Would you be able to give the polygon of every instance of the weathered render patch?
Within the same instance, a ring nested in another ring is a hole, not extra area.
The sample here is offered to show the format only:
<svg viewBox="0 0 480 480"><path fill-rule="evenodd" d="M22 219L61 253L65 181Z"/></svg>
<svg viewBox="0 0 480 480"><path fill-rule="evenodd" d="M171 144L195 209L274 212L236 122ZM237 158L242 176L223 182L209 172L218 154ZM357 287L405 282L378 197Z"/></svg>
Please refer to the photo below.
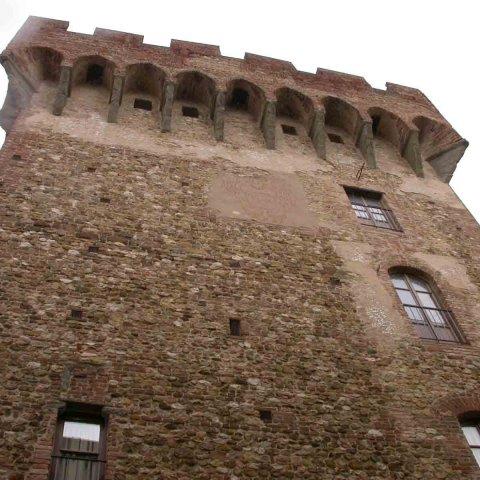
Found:
<svg viewBox="0 0 480 480"><path fill-rule="evenodd" d="M295 175L290 174L254 172L250 174L222 174L215 177L209 187L209 207L224 216L232 218L253 220L264 223L294 227L304 227L313 230L317 224L315 216L309 211L307 199L301 184Z"/></svg>

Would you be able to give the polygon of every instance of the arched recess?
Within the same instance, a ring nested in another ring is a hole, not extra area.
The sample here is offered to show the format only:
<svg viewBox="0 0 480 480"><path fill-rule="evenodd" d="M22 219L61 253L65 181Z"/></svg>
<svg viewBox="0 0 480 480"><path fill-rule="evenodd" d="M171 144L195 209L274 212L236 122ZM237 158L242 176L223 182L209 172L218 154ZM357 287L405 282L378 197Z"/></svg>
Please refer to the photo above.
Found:
<svg viewBox="0 0 480 480"><path fill-rule="evenodd" d="M265 104L265 95L262 89L247 80L241 79L234 79L229 82L227 86L227 91L226 102L227 110L232 110L248 112L252 116L255 121L260 122Z"/></svg>
<svg viewBox="0 0 480 480"><path fill-rule="evenodd" d="M126 73L125 84L120 117L122 121L128 121L129 119L138 120L143 116L150 114L151 116L156 117L161 107L165 80L166 75L161 69L150 63L140 63L127 66Z"/></svg>
<svg viewBox="0 0 480 480"><path fill-rule="evenodd" d="M216 85L214 80L208 76L198 71L188 71L177 74L177 82L173 107L173 119L174 129L181 130L187 134L191 131L195 131L197 135L205 134L205 139L210 130L214 114L216 90Z"/></svg>
<svg viewBox="0 0 480 480"><path fill-rule="evenodd" d="M251 147L252 143L261 145L264 142L260 125L265 106L266 97L263 91L259 87L248 81L243 79L232 79L227 85L225 101L226 105L225 110L225 134L227 139L231 142L247 148Z"/></svg>
<svg viewBox="0 0 480 480"><path fill-rule="evenodd" d="M15 52L9 56L2 57L1 61L8 75L9 85L6 98L0 114L0 124L8 132L19 112L29 104L33 94L37 94L35 101L40 106L47 106L49 97L53 96L60 73L60 66L63 60L63 54L52 48L40 46L31 46Z"/></svg>
<svg viewBox="0 0 480 480"><path fill-rule="evenodd" d="M402 154L410 130L407 124L400 118L394 114L380 107L374 107L367 110L372 120L372 130L374 137L382 138L394 146L399 153Z"/></svg>
<svg viewBox="0 0 480 480"><path fill-rule="evenodd" d="M420 152L422 159L430 164L441 179L445 181L449 181L453 173L458 162L461 158L469 143L460 137L458 133L450 126L424 116L417 116L413 121L419 132L419 140Z"/></svg>
<svg viewBox="0 0 480 480"><path fill-rule="evenodd" d="M303 94L287 87L283 87L276 91L277 104L276 105L276 111L278 122L286 121L293 124L292 127L299 123L304 129L306 134L308 135L314 115L314 106L312 100Z"/></svg>
<svg viewBox="0 0 480 480"><path fill-rule="evenodd" d="M336 97L326 97L323 102L325 110L325 124L327 135L330 141L335 143L355 145L357 138L359 126L361 123L361 116L358 110L353 106L344 100Z"/></svg>
<svg viewBox="0 0 480 480"><path fill-rule="evenodd" d="M72 71L71 92L71 97L67 104L66 112L74 113L76 111L89 111L103 117L107 112L108 105L110 101L115 64L111 61L101 56L93 55L80 57L74 62Z"/></svg>

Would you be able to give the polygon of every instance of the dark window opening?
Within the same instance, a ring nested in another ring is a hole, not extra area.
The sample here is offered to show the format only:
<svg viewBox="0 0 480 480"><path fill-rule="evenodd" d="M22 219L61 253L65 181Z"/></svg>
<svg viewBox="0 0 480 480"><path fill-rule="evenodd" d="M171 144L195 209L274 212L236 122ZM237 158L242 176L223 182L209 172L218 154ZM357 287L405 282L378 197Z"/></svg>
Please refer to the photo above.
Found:
<svg viewBox="0 0 480 480"><path fill-rule="evenodd" d="M17 154L13 154L12 157L12 159L18 161L22 159L21 155Z"/></svg>
<svg viewBox="0 0 480 480"><path fill-rule="evenodd" d="M99 246L95 245L90 245L88 248L88 252L93 253L98 253L99 251Z"/></svg>
<svg viewBox="0 0 480 480"><path fill-rule="evenodd" d="M480 415L476 414L472 414L465 416L465 418L460 418L460 425L465 438L469 446L477 464L480 468Z"/></svg>
<svg viewBox="0 0 480 480"><path fill-rule="evenodd" d="M111 201L109 197L101 197L100 200L100 202L105 203L110 203L110 201Z"/></svg>
<svg viewBox="0 0 480 480"><path fill-rule="evenodd" d="M374 115L370 118L372 118L372 131L375 136L377 134L381 118L379 115Z"/></svg>
<svg viewBox="0 0 480 480"><path fill-rule="evenodd" d="M396 272L390 274L390 278L394 287L407 315L414 326L420 338L429 339L447 342L458 342L462 341L462 337L451 312L442 308L440 300L434 292L428 282L417 276L409 273Z"/></svg>
<svg viewBox="0 0 480 480"><path fill-rule="evenodd" d="M246 110L248 109L249 96L248 92L240 88L235 88L232 93L231 101L230 102L230 106L237 109Z"/></svg>
<svg viewBox="0 0 480 480"><path fill-rule="evenodd" d="M86 83L93 85L102 85L103 83L104 68L102 66L95 64L93 64L88 67L86 79Z"/></svg>
<svg viewBox="0 0 480 480"><path fill-rule="evenodd" d="M50 480L103 480L105 469L105 420L102 416L100 406L68 403L65 409L59 413L57 424L55 443L53 453Z"/></svg>
<svg viewBox="0 0 480 480"><path fill-rule="evenodd" d="M259 416L261 420L265 423L271 423L272 421L272 414L271 410L261 409L263 410L259 410Z"/></svg>
<svg viewBox="0 0 480 480"><path fill-rule="evenodd" d="M328 137L331 142L334 143L340 144L344 144L344 140L343 139L340 135L332 133L328 133Z"/></svg>
<svg viewBox="0 0 480 480"><path fill-rule="evenodd" d="M229 322L230 330L230 334L234 336L240 336L241 334L241 325L240 320L236 319L230 319Z"/></svg>
<svg viewBox="0 0 480 480"><path fill-rule="evenodd" d="M197 108L196 107L182 106L182 115L186 117L197 118L199 117L199 112Z"/></svg>
<svg viewBox="0 0 480 480"><path fill-rule="evenodd" d="M152 110L152 102L149 100L145 99L135 98L134 103L134 108L139 109L150 111Z"/></svg>
<svg viewBox="0 0 480 480"><path fill-rule="evenodd" d="M74 319L82 319L83 315L83 311L79 309L72 309L71 312L70 317Z"/></svg>
<svg viewBox="0 0 480 480"><path fill-rule="evenodd" d="M87 172L92 173L96 171L96 167L90 166L88 167L87 168Z"/></svg>
<svg viewBox="0 0 480 480"><path fill-rule="evenodd" d="M297 135L297 131L295 127L290 125L282 124L281 123L281 127L284 134L291 135Z"/></svg>
<svg viewBox="0 0 480 480"><path fill-rule="evenodd" d="M390 230L401 231L401 228L391 210L386 207L382 193L348 187L344 187L349 199L352 207L360 223Z"/></svg>

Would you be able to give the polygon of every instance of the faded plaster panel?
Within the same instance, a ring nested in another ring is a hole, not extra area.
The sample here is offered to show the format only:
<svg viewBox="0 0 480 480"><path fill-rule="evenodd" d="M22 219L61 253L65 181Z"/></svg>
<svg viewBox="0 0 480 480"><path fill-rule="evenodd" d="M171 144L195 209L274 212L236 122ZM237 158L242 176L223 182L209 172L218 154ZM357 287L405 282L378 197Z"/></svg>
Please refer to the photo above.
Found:
<svg viewBox="0 0 480 480"><path fill-rule="evenodd" d="M338 241L332 241L336 253L344 260L344 269L353 274L351 282L352 291L360 312L365 312L370 324L366 326L371 328L372 334L378 341L378 345L383 345L386 339L393 341L394 337L409 335L407 320L399 315L394 306L394 298L391 292L387 290L379 278L374 268L373 247L367 244L361 243Z"/></svg>
<svg viewBox="0 0 480 480"><path fill-rule="evenodd" d="M447 282L454 288L458 288L468 290L473 292L477 290L476 286L471 282L466 270L466 267L455 258L453 257L438 255L423 253L417 253L413 256L426 263L434 270L440 272Z"/></svg>
<svg viewBox="0 0 480 480"><path fill-rule="evenodd" d="M451 207L464 210L464 206L453 192L449 185L437 179L429 178L421 178L414 176L403 177L403 181L400 187L400 191L406 193L412 193L421 194L431 198L432 200L444 203Z"/></svg>
<svg viewBox="0 0 480 480"><path fill-rule="evenodd" d="M301 183L295 175L276 173L245 176L247 175L222 174L214 178L209 189L209 207L223 215L232 218L254 220L263 223L297 227L315 228L317 224L315 215L309 211L307 199Z"/></svg>

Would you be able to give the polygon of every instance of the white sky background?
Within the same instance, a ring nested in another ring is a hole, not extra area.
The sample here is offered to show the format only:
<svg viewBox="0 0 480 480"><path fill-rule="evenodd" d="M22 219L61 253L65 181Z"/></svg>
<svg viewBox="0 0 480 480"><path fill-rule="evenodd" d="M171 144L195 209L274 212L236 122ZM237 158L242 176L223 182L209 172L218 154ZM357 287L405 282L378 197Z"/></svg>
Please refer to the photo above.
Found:
<svg viewBox="0 0 480 480"><path fill-rule="evenodd" d="M0 0L0 51L4 48L28 16L34 15L70 21L70 31L92 34L95 26L144 35L146 43L168 46L171 38L219 45L224 55L242 58L245 51L291 61L300 70L313 72L320 67L363 76L374 87L382 89L387 81L417 88L423 91L451 124L470 144L450 184L476 218L480 221L480 163L476 160L480 153L480 133L478 126L480 61L478 51L480 43L479 4L473 0L289 0L263 1L193 0L153 1L87 0L76 2L65 0ZM0 67L0 105L6 93L7 79L4 70ZM5 136L0 128L0 146Z"/></svg>

